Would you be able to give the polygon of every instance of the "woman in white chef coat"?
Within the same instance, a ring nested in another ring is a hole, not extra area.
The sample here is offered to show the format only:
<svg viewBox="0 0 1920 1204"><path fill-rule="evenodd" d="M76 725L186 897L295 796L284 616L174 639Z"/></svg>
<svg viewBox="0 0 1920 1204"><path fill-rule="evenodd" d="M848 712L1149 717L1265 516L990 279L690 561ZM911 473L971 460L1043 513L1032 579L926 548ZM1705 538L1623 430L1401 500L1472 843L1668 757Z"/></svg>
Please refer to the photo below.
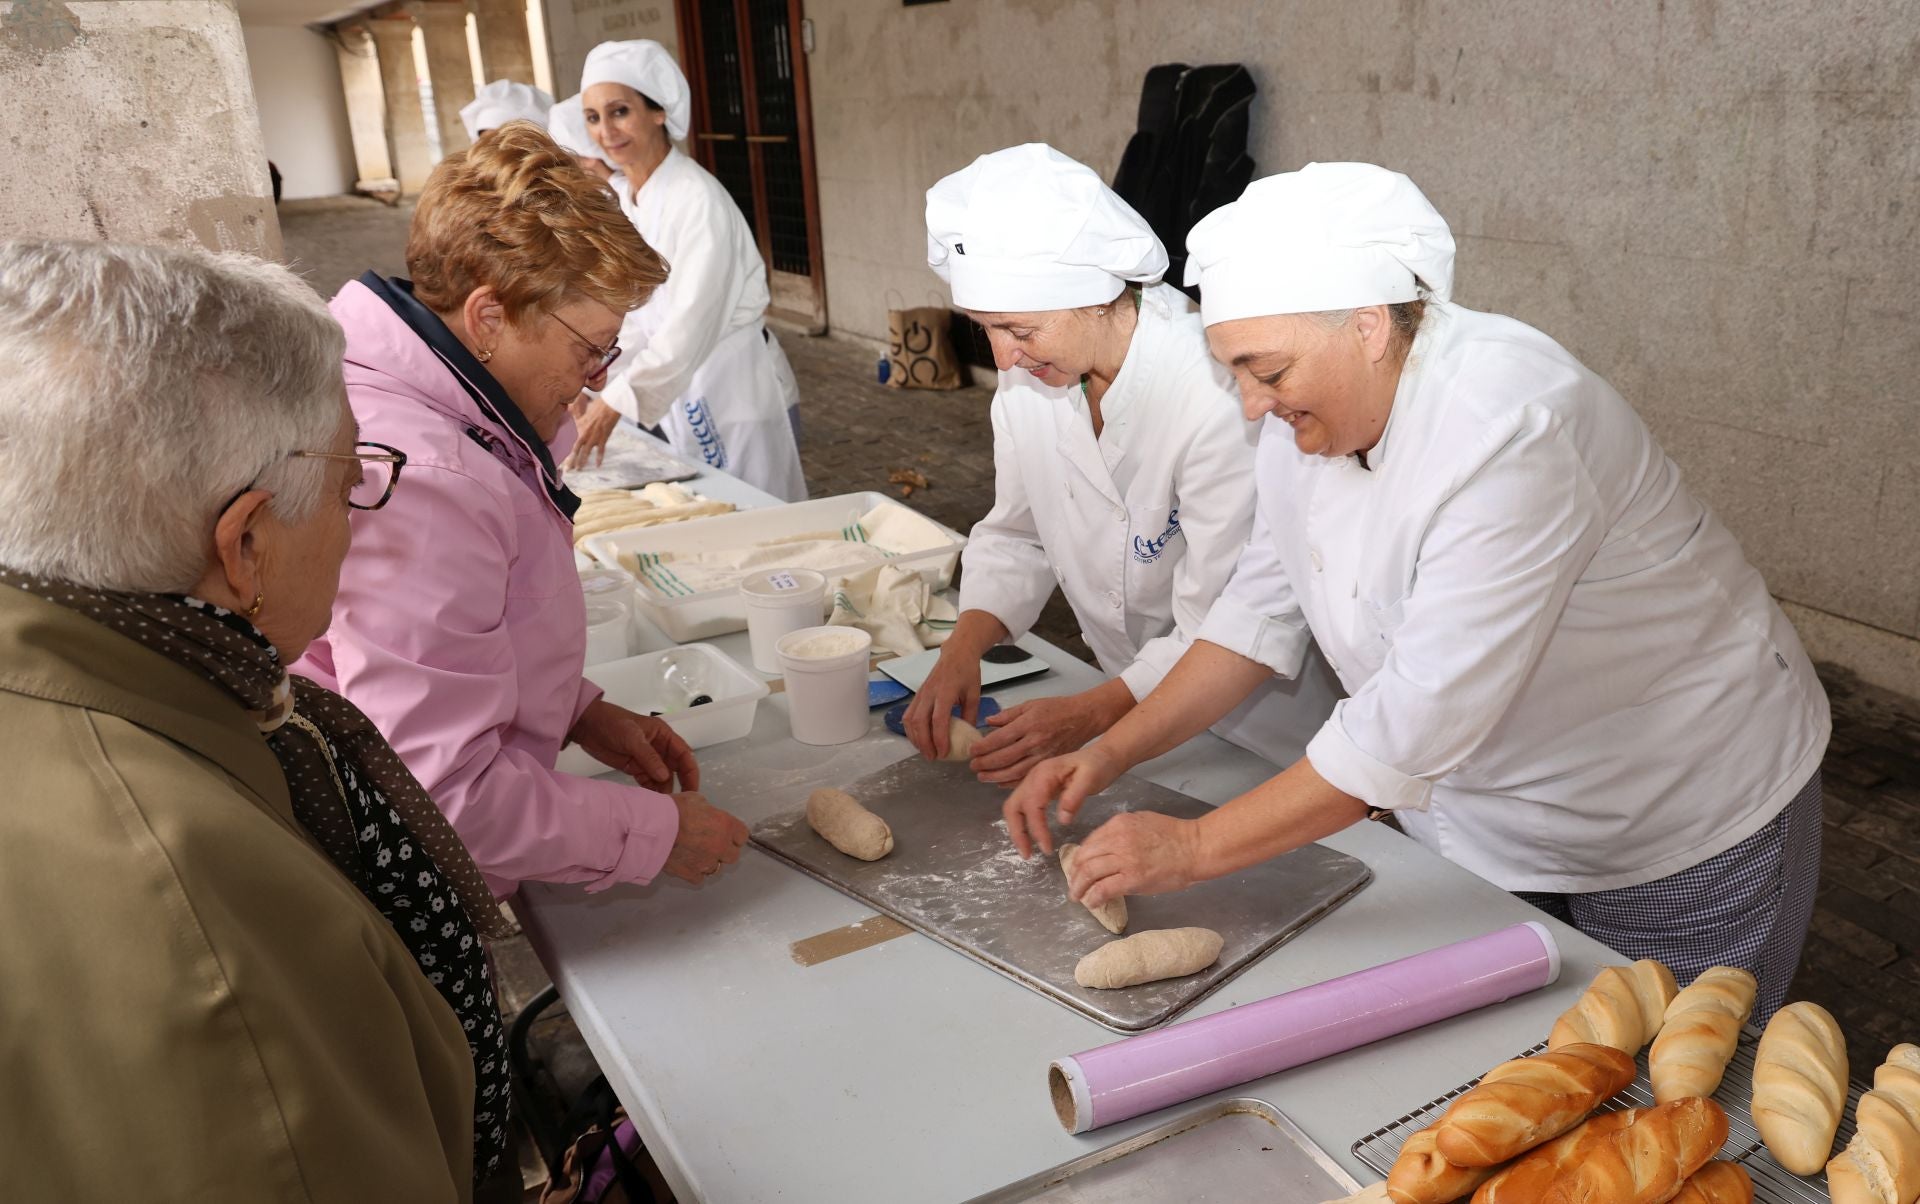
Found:
<svg viewBox="0 0 1920 1204"><path fill-rule="evenodd" d="M987 329L1001 375L992 405L996 475L995 506L971 531L964 554L959 621L906 715L906 732L926 757L945 755L954 706L971 722L978 710L981 653L1031 627L1057 584L1063 589L1092 651L1112 680L1077 694L1022 703L989 720L993 730L976 746L971 765L982 780L1010 785L1045 758L1081 747L1126 714L1177 662L1227 578L1252 526L1255 428L1240 412L1229 375L1209 358L1198 314L1184 295L1160 281L1169 258L1148 224L1089 169L1045 145L1029 144L988 154L936 184L928 193L929 264L950 284L953 300ZM1296 757L1334 704L1331 677L1321 672L1263 684L1222 724L1222 734L1282 764Z"/></svg>
<svg viewBox="0 0 1920 1204"><path fill-rule="evenodd" d="M1349 692L1296 764L1195 822L1140 812L1114 818L1086 839L1070 887L1089 905L1126 893L1161 893L1239 870L1389 809L1416 840L1632 957L1659 957L1685 982L1711 964L1741 965L1760 978L1759 1019L1782 1004L1809 922L1820 854L1820 761L1831 729L1826 699L1794 632L1728 530L1693 496L1628 403L1547 336L1518 322L1450 303L1454 244L1445 222L1406 177L1365 164L1318 164L1259 181L1193 229L1188 246L1213 355L1233 369L1249 417L1263 418L1254 537L1191 649L1156 690L1095 745L1035 768L1005 807L1016 846L1050 848L1045 806L1057 797L1063 820L1131 765L1178 745L1316 639Z"/></svg>
<svg viewBox="0 0 1920 1204"><path fill-rule="evenodd" d="M618 190L623 210L645 239L669 262L669 279L646 306L630 315L620 341L629 351L614 367L598 400L581 407L576 464L598 454L620 416L662 429L676 452L692 461L727 471L788 502L807 498L789 409L798 405L798 387L782 348L763 322L769 296L765 267L744 217L726 190L711 174L672 145L689 131L690 91L675 61L656 41L604 42L589 52L582 75L582 105L587 130L625 182Z"/></svg>
<svg viewBox="0 0 1920 1204"><path fill-rule="evenodd" d="M604 157L605 153L588 133L580 95L576 95L554 103L547 116L547 129L555 143L572 155L580 167L614 187L617 193L623 189L624 177L618 177L613 167Z"/></svg>

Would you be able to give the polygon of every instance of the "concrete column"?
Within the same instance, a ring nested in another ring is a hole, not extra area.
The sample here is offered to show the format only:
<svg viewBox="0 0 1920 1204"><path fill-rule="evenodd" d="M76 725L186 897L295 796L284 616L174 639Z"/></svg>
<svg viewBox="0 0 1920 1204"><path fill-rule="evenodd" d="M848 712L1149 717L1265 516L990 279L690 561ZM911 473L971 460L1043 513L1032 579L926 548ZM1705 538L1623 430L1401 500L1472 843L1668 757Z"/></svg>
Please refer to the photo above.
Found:
<svg viewBox="0 0 1920 1204"><path fill-rule="evenodd" d="M474 4L483 66L487 83L504 78L532 86L536 85L525 0L475 0Z"/></svg>
<svg viewBox="0 0 1920 1204"><path fill-rule="evenodd" d="M399 191L387 139L385 101L377 52L370 34L363 23L338 26L336 44L357 172L356 191L395 198Z"/></svg>
<svg viewBox="0 0 1920 1204"><path fill-rule="evenodd" d="M384 96L386 132L401 192L405 195L417 194L423 187L433 165L421 103L412 40L415 24L409 16L403 15L373 18L366 24L376 48Z"/></svg>
<svg viewBox="0 0 1920 1204"><path fill-rule="evenodd" d="M470 142L458 113L475 98L475 89L466 34L467 5L465 0L418 0L408 8L422 30L443 156L465 148Z"/></svg>
<svg viewBox="0 0 1920 1204"><path fill-rule="evenodd" d="M0 129L7 131L6 170L0 173L0 237L46 237L189 244L279 258L282 246L238 13L230 0L165 0L149 4L23 2L0 4Z"/></svg>

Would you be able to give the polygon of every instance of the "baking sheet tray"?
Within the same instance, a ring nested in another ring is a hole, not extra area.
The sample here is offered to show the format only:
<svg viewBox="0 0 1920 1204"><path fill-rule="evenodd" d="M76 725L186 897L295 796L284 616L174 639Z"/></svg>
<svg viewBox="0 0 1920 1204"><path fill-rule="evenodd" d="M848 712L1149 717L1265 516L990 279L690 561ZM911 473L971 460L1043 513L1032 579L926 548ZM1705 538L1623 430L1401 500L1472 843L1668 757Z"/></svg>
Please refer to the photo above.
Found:
<svg viewBox="0 0 1920 1204"><path fill-rule="evenodd" d="M895 850L881 861L865 863L840 853L807 826L803 795L790 808L754 827L752 840L766 852L1116 1031L1137 1031L1162 1023L1210 993L1269 950L1319 919L1370 881L1372 872L1359 860L1316 844L1249 869L1175 894L1129 898L1129 932L1199 925L1219 931L1225 944L1216 964L1195 975L1117 990L1083 989L1072 978L1079 958L1113 938L1067 894L1055 857L1018 858L1001 818L1004 790L978 781L964 764L927 762L914 755L843 787L889 823ZM1152 810L1191 819L1212 809L1203 802L1129 774L1086 803L1070 829L1055 831L1055 841L1080 840L1122 810Z"/></svg>
<svg viewBox="0 0 1920 1204"><path fill-rule="evenodd" d="M1173 1201L1219 1204L1319 1204L1357 1190L1358 1184L1284 1115L1264 1100L1236 1098L1217 1102L1117 1144L967 1202L971 1204L1014 1204L1032 1201L1067 1204L1164 1204Z"/></svg>
<svg viewBox="0 0 1920 1204"><path fill-rule="evenodd" d="M1729 1119L1729 1138L1717 1157L1740 1162L1752 1177L1756 1201L1762 1204L1825 1204L1830 1198L1823 1175L1798 1177L1779 1166L1765 1148L1751 1119L1753 1060L1761 1032L1751 1024L1745 1028L1725 1076L1713 1099L1723 1107ZM1454 1099L1478 1082L1478 1078L1361 1138L1351 1147L1354 1155L1384 1177L1409 1135L1431 1124ZM1645 1051L1639 1057L1640 1076L1627 1089L1603 1106L1603 1110L1654 1106ZM1843 1149L1853 1134L1855 1108L1867 1085L1856 1077L1850 1082L1849 1096L1834 1148ZM1531 1056L1547 1049L1544 1041L1516 1056Z"/></svg>

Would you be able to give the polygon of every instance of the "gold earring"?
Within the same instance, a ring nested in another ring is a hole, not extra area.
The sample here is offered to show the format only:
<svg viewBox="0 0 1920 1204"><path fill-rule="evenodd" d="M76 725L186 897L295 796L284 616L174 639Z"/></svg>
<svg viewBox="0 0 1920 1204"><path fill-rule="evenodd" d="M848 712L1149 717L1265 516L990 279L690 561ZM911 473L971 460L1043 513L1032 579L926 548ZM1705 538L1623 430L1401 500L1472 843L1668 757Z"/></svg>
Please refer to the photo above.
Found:
<svg viewBox="0 0 1920 1204"><path fill-rule="evenodd" d="M257 593L255 598L250 606L245 613L245 617L251 620L257 616L264 602L264 593Z"/></svg>
<svg viewBox="0 0 1920 1204"><path fill-rule="evenodd" d="M477 353L477 357L482 364L489 363L493 356L494 352L490 349L483 349Z"/></svg>

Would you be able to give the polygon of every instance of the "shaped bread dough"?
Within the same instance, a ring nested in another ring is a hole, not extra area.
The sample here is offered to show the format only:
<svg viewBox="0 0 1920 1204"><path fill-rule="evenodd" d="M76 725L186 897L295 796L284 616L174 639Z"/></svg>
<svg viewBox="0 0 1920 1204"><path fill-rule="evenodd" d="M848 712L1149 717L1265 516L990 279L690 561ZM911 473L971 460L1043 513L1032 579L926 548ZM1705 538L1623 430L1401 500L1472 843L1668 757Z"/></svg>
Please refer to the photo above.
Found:
<svg viewBox="0 0 1920 1204"><path fill-rule="evenodd" d="M982 733L975 727L957 716L950 719L949 750L941 760L951 762L966 762L971 758L974 745L983 738Z"/></svg>
<svg viewBox="0 0 1920 1204"><path fill-rule="evenodd" d="M1085 988L1114 989L1196 973L1217 961L1224 939L1214 930L1194 927L1145 931L1109 943L1084 956L1076 966L1075 981Z"/></svg>
<svg viewBox="0 0 1920 1204"><path fill-rule="evenodd" d="M1110 933L1119 934L1125 930L1127 922L1127 908L1124 896L1109 901L1097 908L1088 907L1089 912ZM1063 874L1070 875L1073 863L1081 847L1076 843L1066 843L1059 848L1059 860Z"/></svg>
<svg viewBox="0 0 1920 1204"><path fill-rule="evenodd" d="M887 855L893 848L893 839L888 824L844 791L823 787L812 792L807 803L807 816L810 826L837 849L850 856L866 861L875 861Z"/></svg>

